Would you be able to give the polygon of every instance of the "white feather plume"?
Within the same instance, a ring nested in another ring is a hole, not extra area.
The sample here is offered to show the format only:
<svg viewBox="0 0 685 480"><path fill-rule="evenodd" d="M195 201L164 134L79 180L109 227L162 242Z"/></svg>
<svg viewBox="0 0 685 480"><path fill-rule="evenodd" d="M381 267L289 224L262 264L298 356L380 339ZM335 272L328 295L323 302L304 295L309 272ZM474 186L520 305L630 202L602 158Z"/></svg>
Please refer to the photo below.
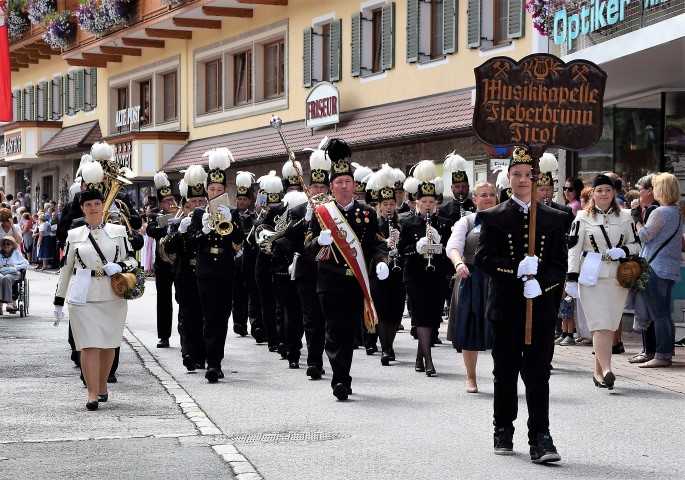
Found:
<svg viewBox="0 0 685 480"><path fill-rule="evenodd" d="M544 153L541 157L539 163L539 168L542 173L550 173L554 171L558 170L558 160L553 154L549 153Z"/></svg>
<svg viewBox="0 0 685 480"><path fill-rule="evenodd" d="M395 170L386 163L382 165L378 171L374 173L373 178L374 185L374 190L379 190L388 187L393 188L395 183L398 179ZM368 190L368 183L367 188Z"/></svg>
<svg viewBox="0 0 685 480"><path fill-rule="evenodd" d="M418 188L421 182L412 176L408 177L407 177L403 185L404 190L412 194L416 194L418 190Z"/></svg>
<svg viewBox="0 0 685 480"><path fill-rule="evenodd" d="M156 189L160 189L164 187L169 187L170 185L167 175L165 172L159 172L154 175L153 179Z"/></svg>
<svg viewBox="0 0 685 480"><path fill-rule="evenodd" d="M436 195L440 195L443 194L444 190L444 183L441 177L437 177L431 182L435 185L435 189Z"/></svg>
<svg viewBox="0 0 685 480"><path fill-rule="evenodd" d="M298 175L298 170L300 175L302 174L302 169L300 161L295 161L296 168L293 164L289 159L282 167L282 174L283 178L294 177Z"/></svg>
<svg viewBox="0 0 685 480"><path fill-rule="evenodd" d="M355 182L363 182L366 177L367 177L374 172L371 168L363 166L355 162L350 163L355 169L353 175Z"/></svg>
<svg viewBox="0 0 685 480"><path fill-rule="evenodd" d="M271 170L268 175L263 176L258 179L259 184L261 189L270 194L279 193L283 191L283 187L281 179L276 175L276 170Z"/></svg>
<svg viewBox="0 0 685 480"><path fill-rule="evenodd" d="M121 167L119 170L119 175L125 178L131 178L136 177L134 173L130 168L126 167Z"/></svg>
<svg viewBox="0 0 685 480"><path fill-rule="evenodd" d="M249 188L254 182L254 174L250 172L246 171L239 171L236 176L236 187L242 187Z"/></svg>
<svg viewBox="0 0 685 480"><path fill-rule="evenodd" d="M454 172L462 171L466 171L467 164L465 159L456 153L456 151L453 151L445 157L444 166L444 171L450 174Z"/></svg>
<svg viewBox="0 0 685 480"><path fill-rule="evenodd" d="M76 194L81 191L81 185L82 179L79 177L77 177L72 185L70 186L69 191L70 196L71 200L73 200Z"/></svg>
<svg viewBox="0 0 685 480"><path fill-rule="evenodd" d="M113 149L110 145L105 142L96 142L91 148L91 154L94 159L100 161L105 161L109 160L113 157L114 153Z"/></svg>
<svg viewBox="0 0 685 480"><path fill-rule="evenodd" d="M203 167L199 165L192 165L185 171L184 178L187 185L192 186L197 185L201 183L204 184L207 178L207 174Z"/></svg>
<svg viewBox="0 0 685 480"><path fill-rule="evenodd" d="M394 180L396 182L404 182L406 178L406 176L402 170L398 168L393 168ZM383 164L386 165L388 164Z"/></svg>
<svg viewBox="0 0 685 480"><path fill-rule="evenodd" d="M508 173L506 168L502 167L497 169L499 172L496 181L496 185L499 190L506 189L512 187L508 178Z"/></svg>
<svg viewBox="0 0 685 480"><path fill-rule="evenodd" d="M283 199L283 203L289 208L293 208L305 203L308 201L307 196L304 192L296 191L292 191L287 193L286 193Z"/></svg>
<svg viewBox="0 0 685 480"><path fill-rule="evenodd" d="M83 154L81 158L79 166L78 170L77 168L76 176L79 176L83 166L87 163L95 161L93 157L89 154Z"/></svg>
<svg viewBox="0 0 685 480"><path fill-rule="evenodd" d="M329 171L331 167L331 161L324 149L324 148L328 141L328 137L326 135L321 141L316 149L306 148L303 150L312 152L309 159L310 165L310 169L313 170L317 169Z"/></svg>
<svg viewBox="0 0 685 480"><path fill-rule="evenodd" d="M420 160L412 169L412 175L421 182L431 182L437 175L435 164L432 160Z"/></svg>
<svg viewBox="0 0 685 480"><path fill-rule="evenodd" d="M92 161L94 162L89 162L83 165L81 172L83 180L87 183L102 183L104 176L104 172L101 164L96 161Z"/></svg>
<svg viewBox="0 0 685 480"><path fill-rule="evenodd" d="M212 150L208 151L203 154L203 157L208 157L209 168L213 170L224 170L228 168L234 160L232 154L228 148L224 147L219 147Z"/></svg>
<svg viewBox="0 0 685 480"><path fill-rule="evenodd" d="M179 192L182 198L187 198L187 195L188 185L185 180L186 179L181 179L179 182Z"/></svg>

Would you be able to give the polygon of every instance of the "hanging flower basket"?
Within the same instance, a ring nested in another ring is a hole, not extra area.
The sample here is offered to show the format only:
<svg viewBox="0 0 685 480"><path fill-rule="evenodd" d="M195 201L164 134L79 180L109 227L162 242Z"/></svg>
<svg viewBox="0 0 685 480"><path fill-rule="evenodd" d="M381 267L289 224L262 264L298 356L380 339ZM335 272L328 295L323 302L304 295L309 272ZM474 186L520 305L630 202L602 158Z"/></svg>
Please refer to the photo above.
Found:
<svg viewBox="0 0 685 480"><path fill-rule="evenodd" d="M161 2L161 4L171 6L176 6L181 4L186 0L160 0Z"/></svg>
<svg viewBox="0 0 685 480"><path fill-rule="evenodd" d="M25 10L23 4L24 4L23 0L10 0L8 7L7 21L8 27L8 36L10 41L13 41L21 37L21 35L29 29L30 25L27 12Z"/></svg>
<svg viewBox="0 0 685 480"><path fill-rule="evenodd" d="M78 21L79 27L87 33L97 36L102 36L114 28L127 23L131 16L133 8L133 4L132 0L79 0L79 5L75 11Z"/></svg>
<svg viewBox="0 0 685 480"><path fill-rule="evenodd" d="M56 12L46 17L43 22L45 30L42 36L43 40L54 49L58 49L65 50L71 41L75 32L74 27L69 21L69 17L72 13L68 11Z"/></svg>
<svg viewBox="0 0 685 480"><path fill-rule="evenodd" d="M32 24L39 24L44 23L44 20L50 15L56 12L56 0L28 0L26 3L26 7L28 18Z"/></svg>
<svg viewBox="0 0 685 480"><path fill-rule="evenodd" d="M531 15L534 28L543 36L549 36L549 24L548 20L549 8L549 0L528 0L526 3L526 9Z"/></svg>

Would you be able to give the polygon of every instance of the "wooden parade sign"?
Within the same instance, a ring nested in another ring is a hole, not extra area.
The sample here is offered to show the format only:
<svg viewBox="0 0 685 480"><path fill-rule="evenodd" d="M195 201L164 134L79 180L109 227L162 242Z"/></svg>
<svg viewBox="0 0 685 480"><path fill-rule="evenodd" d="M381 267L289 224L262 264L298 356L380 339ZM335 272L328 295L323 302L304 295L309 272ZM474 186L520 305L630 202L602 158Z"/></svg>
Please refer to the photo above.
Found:
<svg viewBox="0 0 685 480"><path fill-rule="evenodd" d="M539 175L539 159L546 149L553 146L571 150L584 150L595 144L600 139L603 128L603 100L607 74L593 63L585 60L576 60L566 63L553 55L541 53L524 57L519 62L507 57L495 57L475 68L476 86L476 97L473 120L473 126L476 136L487 145L499 147L510 146L526 146L534 162L531 173L534 179ZM535 256L536 209L536 181L531 183L531 200L529 229L528 256ZM532 328L532 299L527 299L525 343L530 345Z"/></svg>

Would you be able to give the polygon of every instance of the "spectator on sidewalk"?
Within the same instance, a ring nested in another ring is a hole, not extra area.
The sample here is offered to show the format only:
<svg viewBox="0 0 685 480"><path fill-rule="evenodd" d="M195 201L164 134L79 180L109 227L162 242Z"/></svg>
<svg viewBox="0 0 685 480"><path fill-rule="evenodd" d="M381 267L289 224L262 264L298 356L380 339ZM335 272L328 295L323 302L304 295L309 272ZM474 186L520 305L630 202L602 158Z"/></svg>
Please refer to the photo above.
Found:
<svg viewBox="0 0 685 480"><path fill-rule="evenodd" d="M13 223L13 218L11 210L7 208L0 208L0 237L8 236L12 236L18 244L23 241L22 240L21 232L18 225Z"/></svg>
<svg viewBox="0 0 685 480"><path fill-rule="evenodd" d="M41 263L37 268L37 270L47 270L54 254L54 239L57 239L51 235L51 225L45 214L44 214L39 217L40 222L38 240L38 259Z"/></svg>
<svg viewBox="0 0 685 480"><path fill-rule="evenodd" d="M12 313L16 313L17 309L16 300L12 294L12 285L21 278L21 270L26 270L29 266L28 262L21 253L16 242L12 236L5 236L0 239L0 315L3 315L2 308L3 304L8 304L7 308L7 312Z"/></svg>

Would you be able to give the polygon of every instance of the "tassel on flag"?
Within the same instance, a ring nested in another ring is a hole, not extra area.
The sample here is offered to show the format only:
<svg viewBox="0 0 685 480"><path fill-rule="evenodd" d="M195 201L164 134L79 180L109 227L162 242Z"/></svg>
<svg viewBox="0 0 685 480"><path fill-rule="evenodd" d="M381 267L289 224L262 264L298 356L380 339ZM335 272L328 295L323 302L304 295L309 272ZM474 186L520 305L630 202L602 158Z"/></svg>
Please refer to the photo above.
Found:
<svg viewBox="0 0 685 480"><path fill-rule="evenodd" d="M9 122L13 121L12 100L11 83L10 60L8 31L7 16L7 0L0 0L0 122Z"/></svg>

